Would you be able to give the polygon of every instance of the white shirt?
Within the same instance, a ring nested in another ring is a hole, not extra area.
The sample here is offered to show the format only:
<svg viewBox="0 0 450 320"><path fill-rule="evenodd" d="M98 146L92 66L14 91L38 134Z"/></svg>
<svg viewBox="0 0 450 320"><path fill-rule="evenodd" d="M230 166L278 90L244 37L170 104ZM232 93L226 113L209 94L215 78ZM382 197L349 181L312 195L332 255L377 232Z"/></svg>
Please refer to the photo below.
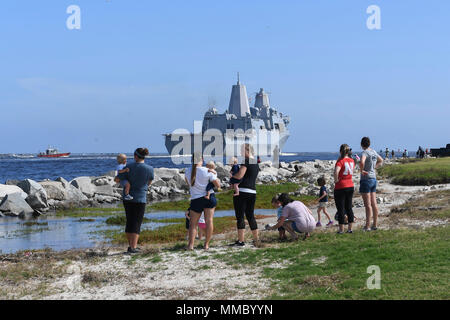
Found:
<svg viewBox="0 0 450 320"><path fill-rule="evenodd" d="M191 198L191 200L197 199L206 196L207 193L206 188L208 183L218 179L216 175L210 172L208 172L208 168L204 167L197 167L196 173L195 182L194 186L191 186L191 168L187 168L185 172L186 179L189 183ZM215 191L211 190L211 194Z"/></svg>

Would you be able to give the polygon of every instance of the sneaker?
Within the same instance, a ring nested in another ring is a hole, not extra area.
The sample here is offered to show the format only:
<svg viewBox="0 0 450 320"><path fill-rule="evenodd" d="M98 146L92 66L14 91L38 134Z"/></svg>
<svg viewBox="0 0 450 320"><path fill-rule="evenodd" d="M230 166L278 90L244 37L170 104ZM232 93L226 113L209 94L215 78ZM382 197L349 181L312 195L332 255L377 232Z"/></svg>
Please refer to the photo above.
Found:
<svg viewBox="0 0 450 320"><path fill-rule="evenodd" d="M331 220L330 219L329 224L328 222L326 226L329 227L327 226L331 226L335 223Z"/></svg>
<svg viewBox="0 0 450 320"><path fill-rule="evenodd" d="M135 254L139 252L136 248L134 249L130 247L128 247L127 252L129 254Z"/></svg>
<svg viewBox="0 0 450 320"><path fill-rule="evenodd" d="M322 226L321 222L317 222L316 225L316 227L321 227Z"/></svg>
<svg viewBox="0 0 450 320"><path fill-rule="evenodd" d="M129 195L125 195L123 198L124 200L129 201L133 200L133 197L132 196L128 194Z"/></svg>
<svg viewBox="0 0 450 320"><path fill-rule="evenodd" d="M367 232L371 231L371 228L367 228L365 225L363 228L363 231Z"/></svg>
<svg viewBox="0 0 450 320"><path fill-rule="evenodd" d="M378 228L373 226L372 225L371 230L374 231L378 230Z"/></svg>
<svg viewBox="0 0 450 320"><path fill-rule="evenodd" d="M337 231L336 234L344 234L344 232L342 231Z"/></svg>
<svg viewBox="0 0 450 320"><path fill-rule="evenodd" d="M347 233L352 234L354 232L351 230L347 230L346 234Z"/></svg>
<svg viewBox="0 0 450 320"><path fill-rule="evenodd" d="M238 246L242 247L245 246L245 242L240 242L238 239L236 242L230 245L231 246Z"/></svg>

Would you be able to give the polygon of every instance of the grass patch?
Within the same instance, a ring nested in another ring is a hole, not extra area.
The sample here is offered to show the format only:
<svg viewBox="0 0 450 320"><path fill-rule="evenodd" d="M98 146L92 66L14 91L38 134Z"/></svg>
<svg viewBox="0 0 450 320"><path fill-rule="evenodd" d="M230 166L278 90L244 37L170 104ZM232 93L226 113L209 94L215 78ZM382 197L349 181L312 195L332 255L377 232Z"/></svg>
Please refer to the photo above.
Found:
<svg viewBox="0 0 450 320"><path fill-rule="evenodd" d="M116 216L112 216L105 220L105 223L109 225L126 225L126 216L124 215L120 215ZM143 219L143 223L147 223L151 221L152 220L145 217Z"/></svg>
<svg viewBox="0 0 450 320"><path fill-rule="evenodd" d="M257 194L255 208L256 209L272 209L271 202L272 197L278 193L287 193L296 191L299 189L299 185L295 183L281 183L283 184L256 185ZM66 210L56 212L56 217L63 217L63 216L83 218L109 216L119 216L124 214L124 209L122 204L118 208L82 208ZM189 200L187 196L186 199L174 201L167 201L151 203L146 208L146 212L165 211L186 211L189 206ZM233 190L228 190L216 194L218 202L216 210L233 210ZM307 205L312 204L317 197L306 195L292 197L296 200L299 200L303 202Z"/></svg>
<svg viewBox="0 0 450 320"><path fill-rule="evenodd" d="M425 159L402 163L397 164L387 165L379 169L379 174L384 177L391 178L393 184L404 185L428 185L450 183L450 158L440 158L436 159Z"/></svg>
<svg viewBox="0 0 450 320"><path fill-rule="evenodd" d="M266 298L275 299L450 299L450 286L448 279L450 272L450 236L450 228L447 226L430 228L425 230L399 230L379 231L370 233L356 232L351 235L337 235L333 233L318 233L306 241L287 243L278 248L270 248L258 250L245 250L219 255L220 259L233 266L249 265L262 267L264 276L273 280L273 288L276 293ZM366 283L369 276L366 269L373 264L381 268L381 290L367 290ZM317 263L318 259L324 262Z"/></svg>
<svg viewBox="0 0 450 320"><path fill-rule="evenodd" d="M78 208L66 210L61 210L56 212L55 215L58 217L77 217L81 218L90 217L96 217L109 216L117 214L122 214L125 212L122 204L120 206L112 208L96 208L92 207L84 208Z"/></svg>
<svg viewBox="0 0 450 320"><path fill-rule="evenodd" d="M272 197L278 193L286 193L293 192L299 189L299 185L295 183L281 183L283 184L259 185L256 186L257 194L255 206L255 209L272 209L271 202ZM186 211L189 206L189 200L187 199L175 201L154 203L147 206L147 211L169 211L173 210L178 211ZM216 194L216 196L218 203L216 210L233 210L233 190L228 190ZM315 200L314 196L303 195L298 197L293 197L297 200L302 200L306 205L310 204Z"/></svg>

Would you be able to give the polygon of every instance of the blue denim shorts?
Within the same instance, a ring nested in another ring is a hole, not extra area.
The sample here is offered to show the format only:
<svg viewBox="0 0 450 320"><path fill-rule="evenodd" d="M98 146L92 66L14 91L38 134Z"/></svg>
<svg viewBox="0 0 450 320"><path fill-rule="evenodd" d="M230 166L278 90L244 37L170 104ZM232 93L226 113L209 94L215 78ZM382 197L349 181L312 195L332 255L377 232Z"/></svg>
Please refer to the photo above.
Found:
<svg viewBox="0 0 450 320"><path fill-rule="evenodd" d="M369 178L371 179L364 179L360 180L360 185L359 192L362 193L372 193L376 192L377 180L373 178Z"/></svg>
<svg viewBox="0 0 450 320"><path fill-rule="evenodd" d="M299 230L298 229L295 222L293 220L291 224L291 225L294 231L298 233L304 233Z"/></svg>

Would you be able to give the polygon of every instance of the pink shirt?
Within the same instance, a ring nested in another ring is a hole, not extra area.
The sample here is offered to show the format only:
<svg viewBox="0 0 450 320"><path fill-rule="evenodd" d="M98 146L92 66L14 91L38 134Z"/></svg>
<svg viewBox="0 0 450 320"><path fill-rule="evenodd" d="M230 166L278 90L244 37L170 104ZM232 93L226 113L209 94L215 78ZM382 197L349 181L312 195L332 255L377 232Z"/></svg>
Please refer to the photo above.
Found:
<svg viewBox="0 0 450 320"><path fill-rule="evenodd" d="M312 232L315 228L316 222L313 216L309 213L309 209L300 201L294 201L284 206L282 216L291 221L295 222L298 229L302 232Z"/></svg>

